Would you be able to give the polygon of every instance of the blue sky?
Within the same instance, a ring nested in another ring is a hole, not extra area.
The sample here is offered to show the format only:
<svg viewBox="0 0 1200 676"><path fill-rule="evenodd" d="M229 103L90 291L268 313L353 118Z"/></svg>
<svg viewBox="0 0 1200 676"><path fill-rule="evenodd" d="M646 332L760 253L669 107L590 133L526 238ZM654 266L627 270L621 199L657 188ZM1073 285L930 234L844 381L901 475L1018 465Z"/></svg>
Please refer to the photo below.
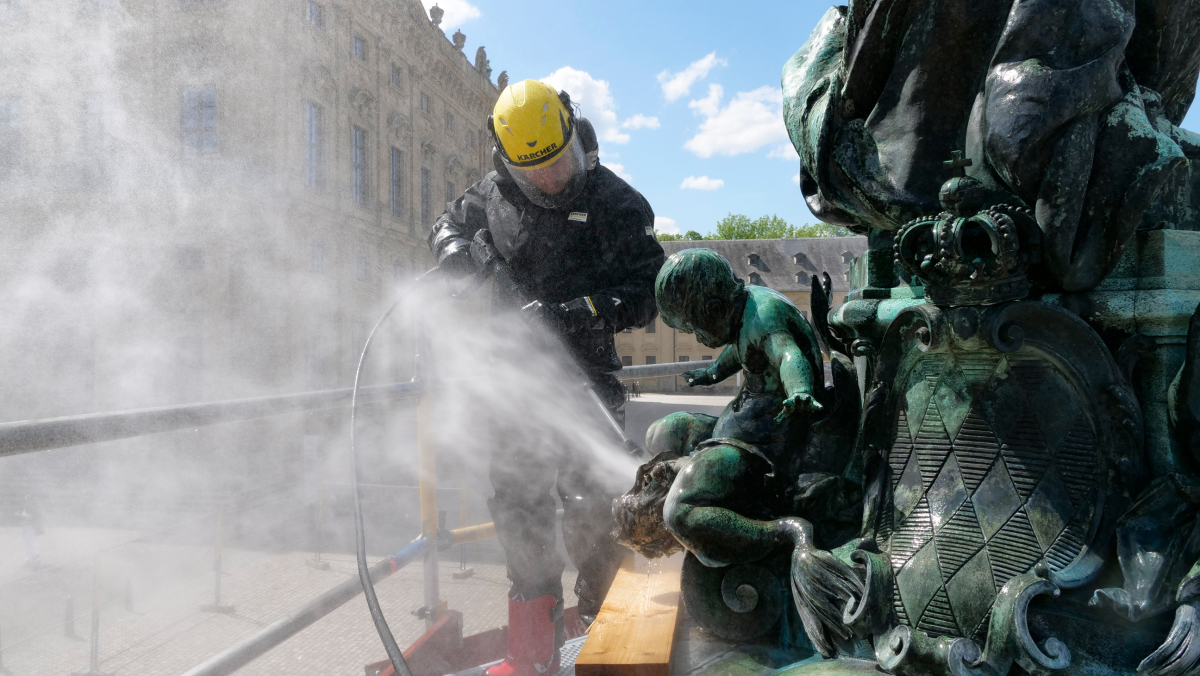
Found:
<svg viewBox="0 0 1200 676"><path fill-rule="evenodd" d="M467 36L466 54L485 44L495 75L506 69L511 79L543 79L571 93L601 135L602 162L622 175L648 198L663 230L709 232L726 213L777 214L796 224L816 222L806 207L795 182L799 162L786 137L780 110L780 80L783 63L799 48L831 3L821 0L758 3L590 1L530 2L519 0L437 0L446 13L442 26L448 36L460 28ZM1200 106L1194 107L1182 126L1200 131Z"/></svg>

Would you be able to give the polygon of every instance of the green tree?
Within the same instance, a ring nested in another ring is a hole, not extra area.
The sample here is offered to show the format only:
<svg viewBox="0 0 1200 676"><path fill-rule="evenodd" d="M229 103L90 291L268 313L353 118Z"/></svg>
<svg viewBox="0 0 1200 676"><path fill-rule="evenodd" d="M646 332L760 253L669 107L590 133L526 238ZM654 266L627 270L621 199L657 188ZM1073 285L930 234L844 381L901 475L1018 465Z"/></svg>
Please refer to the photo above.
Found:
<svg viewBox="0 0 1200 676"><path fill-rule="evenodd" d="M698 241L706 239L705 237L695 230L689 230L683 234L670 234L659 231L654 232L659 241Z"/></svg>
<svg viewBox="0 0 1200 676"><path fill-rule="evenodd" d="M816 237L845 237L854 236L855 233L844 227L821 222L813 224L808 224L795 227L793 237L799 238Z"/></svg>
<svg viewBox="0 0 1200 676"><path fill-rule="evenodd" d="M776 215L765 215L753 220L744 215L730 213L716 224L716 232L706 239L758 239L850 236L854 234L845 228L822 223L795 226Z"/></svg>
<svg viewBox="0 0 1200 676"><path fill-rule="evenodd" d="M765 215L753 220L742 214L730 214L717 222L715 233L705 236L694 230L689 230L681 235L655 232L659 241L691 241L714 240L790 238L836 237L854 236L852 232L846 228L825 223L808 224L797 226L791 224L777 215Z"/></svg>

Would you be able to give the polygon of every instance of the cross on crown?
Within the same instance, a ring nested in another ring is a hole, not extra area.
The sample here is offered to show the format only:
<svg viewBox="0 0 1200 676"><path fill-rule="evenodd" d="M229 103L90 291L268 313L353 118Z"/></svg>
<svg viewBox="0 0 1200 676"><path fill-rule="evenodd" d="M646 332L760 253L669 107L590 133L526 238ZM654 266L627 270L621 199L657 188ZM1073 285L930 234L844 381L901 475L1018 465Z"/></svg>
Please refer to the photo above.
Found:
<svg viewBox="0 0 1200 676"><path fill-rule="evenodd" d="M973 164L972 160L963 156L963 151L959 150L955 150L951 152L951 159L942 162L945 168L952 169L964 168L970 166Z"/></svg>

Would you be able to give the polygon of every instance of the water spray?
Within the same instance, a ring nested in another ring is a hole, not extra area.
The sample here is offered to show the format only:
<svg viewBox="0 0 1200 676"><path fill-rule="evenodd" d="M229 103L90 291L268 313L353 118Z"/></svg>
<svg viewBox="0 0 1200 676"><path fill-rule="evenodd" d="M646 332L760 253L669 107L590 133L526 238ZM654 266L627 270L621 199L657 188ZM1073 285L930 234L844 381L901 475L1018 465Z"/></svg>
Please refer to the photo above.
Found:
<svg viewBox="0 0 1200 676"><path fill-rule="evenodd" d="M366 556L365 539L359 483L359 460L356 429L358 396L365 363L373 340L378 331L405 299L403 297L393 302L379 318L366 338L357 364L351 398L350 440L352 460L352 487L356 543L356 554L359 577L374 625L397 676L412 676L381 609L371 578ZM551 333L547 341L565 358L560 360L569 370L569 376L580 383L624 448L633 457L642 457L645 453L638 444L629 438L609 410L587 383L586 374L569 356L559 340ZM507 284L517 293L517 288L504 264L490 247L482 247L485 252L475 274L463 287L450 289L449 294L452 298L461 299L472 293L494 274L498 282ZM418 289L445 276L438 266L417 278ZM418 340L419 357L428 358L428 349ZM476 240L482 239L477 233Z"/></svg>

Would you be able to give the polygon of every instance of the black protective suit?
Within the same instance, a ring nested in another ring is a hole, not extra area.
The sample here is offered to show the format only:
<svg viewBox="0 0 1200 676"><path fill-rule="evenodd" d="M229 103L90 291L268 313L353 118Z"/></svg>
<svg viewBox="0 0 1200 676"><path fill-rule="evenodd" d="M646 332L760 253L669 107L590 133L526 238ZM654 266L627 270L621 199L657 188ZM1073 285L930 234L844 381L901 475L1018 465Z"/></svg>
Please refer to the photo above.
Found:
<svg viewBox="0 0 1200 676"><path fill-rule="evenodd" d="M562 209L546 209L529 202L497 159L496 169L449 205L429 234L430 247L441 265L463 265L472 239L480 229L489 229L509 282L495 284L495 311L514 311L535 300L554 306L587 296L594 302L596 314L583 326L555 326L561 341L590 380L601 400L623 422L624 389L614 375L621 365L614 347L613 332L648 324L657 314L652 286L665 255L653 232L653 212L643 196L602 165L589 170L583 193ZM620 549L611 539L611 495L600 487L577 448L545 448L547 435L511 420L492 420L491 479L495 493L488 504L506 555L512 598L530 600L549 593L562 598L561 577L565 565L555 548L555 505L550 490L556 487L564 507L563 534L568 555L579 571L576 587L581 615L596 614L619 565Z"/></svg>

